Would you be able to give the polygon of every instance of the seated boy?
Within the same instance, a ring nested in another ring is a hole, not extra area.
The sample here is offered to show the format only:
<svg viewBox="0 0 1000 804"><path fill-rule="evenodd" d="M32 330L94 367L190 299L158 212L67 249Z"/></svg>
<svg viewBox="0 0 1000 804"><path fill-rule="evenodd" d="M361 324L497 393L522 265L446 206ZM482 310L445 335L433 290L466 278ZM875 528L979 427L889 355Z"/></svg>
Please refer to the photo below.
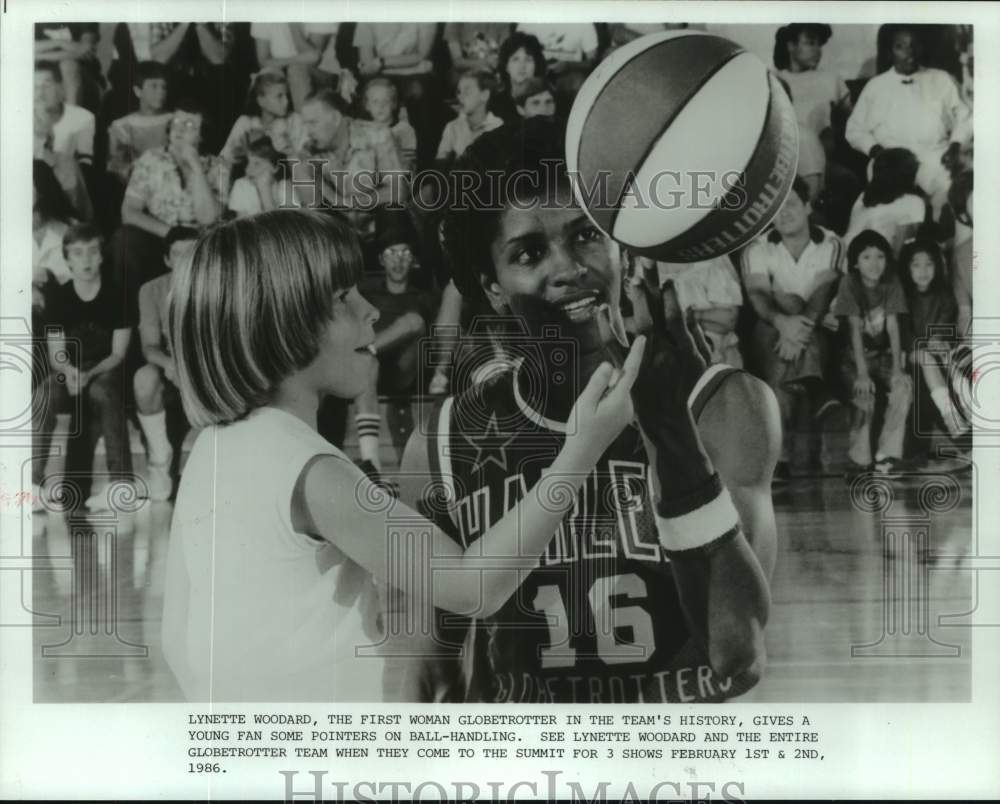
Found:
<svg viewBox="0 0 1000 804"><path fill-rule="evenodd" d="M437 151L436 160L440 163L449 164L458 157L482 134L500 127L504 122L487 109L491 95L496 87L496 81L491 73L480 70L465 73L459 80L457 90L457 97L460 110L458 117L448 123L445 128Z"/></svg>
<svg viewBox="0 0 1000 804"><path fill-rule="evenodd" d="M101 278L102 240L99 231L90 223L68 228L63 240L65 258L73 279L55 290L51 303L46 307L47 343L52 372L48 378L47 398L51 426L61 393L67 392L72 396L82 396L80 403L74 406L74 421L71 425L65 468L68 477L82 477L76 499L84 499L92 484L92 462L97 441L103 435L109 483L131 483L133 475L124 403L122 370L131 334L120 290ZM110 503L105 489L86 499L86 507L92 511L108 510Z"/></svg>
<svg viewBox="0 0 1000 804"><path fill-rule="evenodd" d="M385 271L384 278L370 280L363 288L363 295L379 310L380 316L375 325L376 338L374 343L378 359L377 394L393 397L388 408L388 423L394 445L400 458L413 428L412 409L409 397L418 393L420 339L425 335L434 319L439 301L436 294L414 288L411 283L412 272L417 266L415 251L415 234L405 213L390 213L382 219L377 241L379 263ZM378 409L369 401L369 405L359 404L359 408ZM369 435L360 431L362 423L359 419L359 435Z"/></svg>
<svg viewBox="0 0 1000 804"><path fill-rule="evenodd" d="M123 184L127 184L134 161L146 151L156 147L167 147L167 128L172 114L166 110L168 90L168 71L166 66L156 61L143 61L136 66L133 82L133 91L139 103L138 110L113 121L108 131L108 172L118 178Z"/></svg>
<svg viewBox="0 0 1000 804"><path fill-rule="evenodd" d="M534 77L527 80L525 84L514 93L513 98L519 115L525 119L538 116L549 117L554 117L556 112L555 94L553 88L540 78Z"/></svg>
<svg viewBox="0 0 1000 804"><path fill-rule="evenodd" d="M169 297L173 271L192 249L199 234L194 228L175 226L167 232L164 247L164 262L170 271L142 285L139 292L139 333L145 364L135 372L133 380L138 419L146 440L149 489L149 498L154 501L164 501L170 499L173 489L171 474L174 452L168 437L166 405L180 405L180 398L176 383L175 363L171 353L169 339Z"/></svg>

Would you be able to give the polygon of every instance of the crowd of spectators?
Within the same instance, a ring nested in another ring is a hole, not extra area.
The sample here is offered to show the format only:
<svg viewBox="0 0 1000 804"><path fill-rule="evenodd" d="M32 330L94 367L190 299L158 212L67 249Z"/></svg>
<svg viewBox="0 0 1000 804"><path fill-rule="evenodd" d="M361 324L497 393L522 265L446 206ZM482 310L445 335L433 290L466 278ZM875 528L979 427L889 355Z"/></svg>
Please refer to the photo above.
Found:
<svg viewBox="0 0 1000 804"><path fill-rule="evenodd" d="M444 393L459 384L452 371L471 312L450 280L432 205L412 203L429 189L412 181L424 169L446 170L482 133L533 115L564 119L584 78L608 53L642 34L684 26L639 24L363 23L224 23L44 24L36 26L34 86L33 321L49 342L37 355L35 393L48 395L38 414L34 482L42 484L56 410L74 411L67 466L89 467L97 439L103 437L109 475L126 477L132 471L126 417L134 415L146 447L148 496L165 500L175 491L180 443L185 433L165 327L171 271L204 228L220 220L286 206L323 206L346 216L361 240L368 272L363 289L382 313L378 328L379 372L370 395L353 406L362 457L378 463L380 395L386 407L393 444L400 452L412 428L411 396ZM850 415L849 467L885 471L927 460L934 425L962 445L970 426L951 367L970 328L972 307L972 30L958 26L882 26L876 61L886 69L868 80L848 80L823 68L823 49L837 46L830 25L803 23L782 26L775 33L773 68L792 100L800 128L799 179L771 229L739 253L705 263L659 265L660 275L674 277L685 305L695 309L717 361L744 366L767 380L779 397L787 439L778 478L823 467L818 431L839 409ZM349 404L331 399L320 412L320 431L337 444L344 438ZM424 373L416 345L437 324L439 363Z"/></svg>

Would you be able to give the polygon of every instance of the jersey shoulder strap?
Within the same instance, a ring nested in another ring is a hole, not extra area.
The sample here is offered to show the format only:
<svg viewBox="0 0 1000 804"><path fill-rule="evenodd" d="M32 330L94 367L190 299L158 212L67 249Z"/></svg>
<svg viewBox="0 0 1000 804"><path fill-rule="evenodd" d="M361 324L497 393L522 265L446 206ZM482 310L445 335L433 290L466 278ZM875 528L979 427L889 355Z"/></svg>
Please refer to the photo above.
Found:
<svg viewBox="0 0 1000 804"><path fill-rule="evenodd" d="M726 379L738 373L744 373L743 369L735 368L723 363L710 365L698 380L691 392L688 399L688 406L692 414L694 421L698 421L705 406L718 390Z"/></svg>

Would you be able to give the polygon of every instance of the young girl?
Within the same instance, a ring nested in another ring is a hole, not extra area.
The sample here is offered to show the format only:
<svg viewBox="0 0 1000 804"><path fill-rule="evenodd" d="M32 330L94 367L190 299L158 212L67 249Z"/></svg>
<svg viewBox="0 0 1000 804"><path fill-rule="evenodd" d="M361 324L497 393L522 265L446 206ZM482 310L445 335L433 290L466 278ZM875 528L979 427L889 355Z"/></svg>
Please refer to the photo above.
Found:
<svg viewBox="0 0 1000 804"><path fill-rule="evenodd" d="M364 390L370 371L377 312L357 291L363 261L358 242L346 225L313 210L278 210L224 224L207 232L175 276L170 327L185 410L193 426L203 426L185 468L172 525L164 599L163 647L168 662L190 701L380 701L384 663L376 647L384 638L377 626L376 583L387 581L421 602L464 614L495 612L514 592L574 504L582 480L633 416L630 394L644 346L640 339L619 374L603 364L576 402L577 427L541 481L468 552L415 511L389 497L316 431L317 408L325 394L354 399ZM482 555L492 556L484 573ZM413 562L418 550L427 563Z"/></svg>
<svg viewBox="0 0 1000 804"><path fill-rule="evenodd" d="M880 233L890 244L893 254L897 254L904 241L914 236L917 230L928 218L928 205L916 188L916 177L919 165L913 153L904 148L889 148L880 152L874 160L872 176L868 186L858 198L852 209L845 242L849 242L860 232L867 229Z"/></svg>
<svg viewBox="0 0 1000 804"><path fill-rule="evenodd" d="M404 169L412 172L416 167L417 139L415 130L407 120L405 108L400 110L396 86L388 78L378 77L370 80L366 83L363 94L364 108L370 119L377 125L389 127Z"/></svg>
<svg viewBox="0 0 1000 804"><path fill-rule="evenodd" d="M227 207L239 217L284 207L296 207L298 204L290 182L286 179L282 160L284 155L276 150L267 135L261 135L249 144L247 152L248 157L245 175L234 182Z"/></svg>
<svg viewBox="0 0 1000 804"><path fill-rule="evenodd" d="M250 141L261 131L268 136L277 150L288 156L298 153L305 144L306 136L300 115L296 112L290 112L287 80L281 72L262 71L254 76L248 91L245 113L237 119L219 155L231 165L242 163L247 157L247 151Z"/></svg>
<svg viewBox="0 0 1000 804"><path fill-rule="evenodd" d="M872 462L872 428L877 396L888 398L874 459L875 471L891 473L902 458L903 437L912 394L910 378L904 373L899 317L907 312L906 302L899 282L892 272L893 255L888 241L879 232L864 230L851 241L848 248L848 274L841 283L834 304L835 313L849 321L850 348L844 352L843 371L847 387L852 388L854 409L848 457L856 470L865 470Z"/></svg>
<svg viewBox="0 0 1000 804"><path fill-rule="evenodd" d="M969 424L953 404L946 376L949 354L955 339L933 328L955 326L957 318L957 305L954 295L945 278L943 254L933 240L920 239L906 243L900 255L901 277L909 311L909 334L907 349L912 364L920 369L915 374L916 381L913 429L917 460L926 460L929 454L930 441L928 431L934 417L925 413L918 415L918 411L939 411L941 422L952 437L957 437L969 430Z"/></svg>

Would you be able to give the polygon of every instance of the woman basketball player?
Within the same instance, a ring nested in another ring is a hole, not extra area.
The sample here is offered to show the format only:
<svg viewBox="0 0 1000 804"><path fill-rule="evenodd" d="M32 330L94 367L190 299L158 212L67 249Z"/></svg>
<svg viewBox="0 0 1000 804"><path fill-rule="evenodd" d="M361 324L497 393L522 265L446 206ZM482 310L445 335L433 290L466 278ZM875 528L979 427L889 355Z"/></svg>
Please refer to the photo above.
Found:
<svg viewBox="0 0 1000 804"><path fill-rule="evenodd" d="M633 395L639 427L628 427L599 459L537 566L496 613L473 612L470 621L423 612L423 634L401 627L404 618L389 617L396 693L400 699L541 702L709 701L729 698L753 686L764 668L764 630L777 540L770 488L781 439L777 403L766 385L746 373L718 365L706 372L695 333L686 329L670 291L662 297L638 279L626 287L639 319L655 327ZM463 548L489 550L481 535L535 485L565 440L581 432L571 410L576 390L602 362L622 349L615 336L623 278L614 247L574 201L564 164L562 137L550 121L532 118L513 131L508 126L480 137L457 167L480 180L459 184L485 188L499 174L508 192L502 203L489 208L469 197L452 204L445 221L445 241L457 286L465 297L482 299L497 313L495 329L511 364L457 397L446 398L433 410L427 428L414 434L402 462L402 497L428 512L432 498L450 501L435 519Z"/></svg>

